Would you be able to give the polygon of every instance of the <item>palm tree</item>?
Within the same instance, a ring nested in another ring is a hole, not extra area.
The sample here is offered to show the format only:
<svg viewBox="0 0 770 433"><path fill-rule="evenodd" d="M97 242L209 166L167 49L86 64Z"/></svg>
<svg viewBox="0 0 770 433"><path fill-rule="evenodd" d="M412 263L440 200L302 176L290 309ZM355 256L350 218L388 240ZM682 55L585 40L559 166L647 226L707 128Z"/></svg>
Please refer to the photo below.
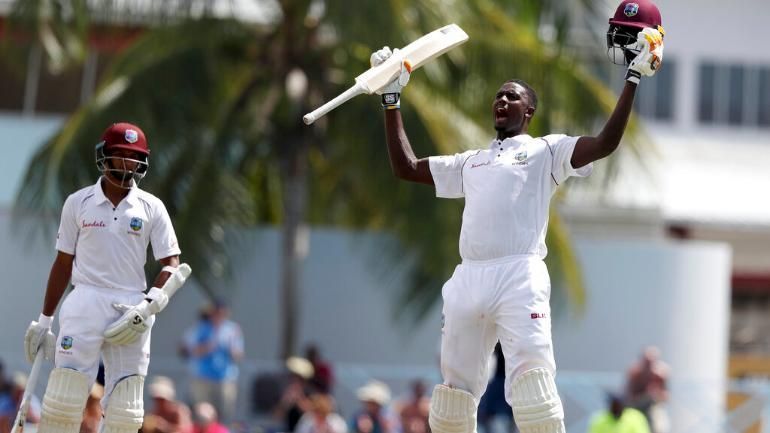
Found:
<svg viewBox="0 0 770 433"><path fill-rule="evenodd" d="M402 46L420 35L450 22L458 22L471 36L471 42L416 72L404 95L403 114L418 155L451 153L486 142L492 134L487 126L491 97L501 82L516 75L530 81L547 101L532 127L535 134L559 126L579 134L613 105L612 95L561 48L571 24L558 13L558 2L508 1L502 7L492 0L452 1L326 2L322 0L281 0L273 18L261 23L214 17L215 1L204 2L203 12L195 8L200 2L168 2L144 11L142 34L117 56L104 74L94 97L72 114L58 133L47 142L30 163L23 187L17 197L17 209L56 213L66 194L94 180L92 143L106 125L120 118L140 124L151 139L152 164L146 187L166 202L197 279L208 292L216 293L229 262L222 228L235 225L282 224L282 356L290 356L296 348L297 282L302 256L299 246L306 224L340 226L362 230L382 230L393 234L394 241L384 247L394 261L410 262L409 284L400 297L404 310L418 317L437 301L442 283L456 262L461 203L433 200L430 188L396 186L387 161L378 101L359 97L307 128L301 123L301 114L342 91L368 64L368 54L388 40L392 46ZM13 14L21 29L34 29L54 68L64 68L82 57L89 30L120 22L122 2L104 2L95 10L85 0L53 1L17 1ZM563 226L554 212L549 229L550 260L557 266L575 305L582 305L582 281ZM544 18L555 22L555 41L543 41L537 33Z"/></svg>

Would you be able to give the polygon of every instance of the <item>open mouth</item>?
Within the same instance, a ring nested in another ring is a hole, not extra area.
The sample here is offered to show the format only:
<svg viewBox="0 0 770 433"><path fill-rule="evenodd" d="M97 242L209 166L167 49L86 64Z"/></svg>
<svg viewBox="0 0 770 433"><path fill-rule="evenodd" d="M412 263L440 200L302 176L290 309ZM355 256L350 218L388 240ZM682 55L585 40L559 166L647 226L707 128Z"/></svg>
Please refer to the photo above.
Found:
<svg viewBox="0 0 770 433"><path fill-rule="evenodd" d="M507 112L505 108L501 106L502 107L497 107L494 112L494 116L496 121L498 121L505 120L508 116L507 117Z"/></svg>

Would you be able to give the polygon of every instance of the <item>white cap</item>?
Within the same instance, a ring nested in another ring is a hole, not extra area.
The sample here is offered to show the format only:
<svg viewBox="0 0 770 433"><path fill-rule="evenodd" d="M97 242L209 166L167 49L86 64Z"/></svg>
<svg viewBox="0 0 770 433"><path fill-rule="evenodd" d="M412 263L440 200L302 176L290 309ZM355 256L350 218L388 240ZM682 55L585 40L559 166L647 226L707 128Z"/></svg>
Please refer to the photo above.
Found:
<svg viewBox="0 0 770 433"><path fill-rule="evenodd" d="M367 402L367 401L376 403L381 406L385 406L389 403L391 396L389 387L385 383L376 380L372 380L362 387L358 389L356 393L357 397L360 401Z"/></svg>
<svg viewBox="0 0 770 433"><path fill-rule="evenodd" d="M26 374L22 372L15 372L12 377L12 384L17 387L20 388L26 388L28 378Z"/></svg>
<svg viewBox="0 0 770 433"><path fill-rule="evenodd" d="M149 386L149 392L151 397L156 398L164 399L172 402L175 398L175 388L173 382L170 378L163 376L155 376L152 382Z"/></svg>
<svg viewBox="0 0 770 433"><path fill-rule="evenodd" d="M206 423L210 423L216 421L217 417L217 413L215 407L211 403L205 402L201 402L196 404L194 408L196 417L201 421Z"/></svg>
<svg viewBox="0 0 770 433"><path fill-rule="evenodd" d="M286 361L286 366L288 370L297 375L305 379L308 379L312 377L314 373L314 368L311 362L304 358L298 357L289 357Z"/></svg>

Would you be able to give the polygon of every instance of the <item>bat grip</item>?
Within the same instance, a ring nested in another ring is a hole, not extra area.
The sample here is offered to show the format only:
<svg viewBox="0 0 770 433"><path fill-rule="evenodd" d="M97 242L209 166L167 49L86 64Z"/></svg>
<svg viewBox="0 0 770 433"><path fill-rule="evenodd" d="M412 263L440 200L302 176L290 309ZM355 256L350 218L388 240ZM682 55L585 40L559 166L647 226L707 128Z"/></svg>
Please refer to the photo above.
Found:
<svg viewBox="0 0 770 433"><path fill-rule="evenodd" d="M42 366L44 357L44 352L42 348L40 348L37 353L28 378L22 398L19 410L17 413L16 418L12 427L11 433L18 433L22 431L26 420L27 412L29 401L34 391L38 378L41 366Z"/></svg>
<svg viewBox="0 0 770 433"><path fill-rule="evenodd" d="M363 86L358 83L356 84L315 110L303 116L303 121L306 125L310 125L318 119L332 110L355 96L366 92Z"/></svg>

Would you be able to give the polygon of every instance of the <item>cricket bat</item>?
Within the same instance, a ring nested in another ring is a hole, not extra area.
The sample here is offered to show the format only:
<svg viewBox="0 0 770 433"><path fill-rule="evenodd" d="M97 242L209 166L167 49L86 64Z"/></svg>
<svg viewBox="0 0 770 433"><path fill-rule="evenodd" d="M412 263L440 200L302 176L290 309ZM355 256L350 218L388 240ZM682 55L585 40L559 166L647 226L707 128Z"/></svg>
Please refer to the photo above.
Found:
<svg viewBox="0 0 770 433"><path fill-rule="evenodd" d="M41 366L43 362L44 356L42 347L37 353L30 373L24 391L19 409L12 427L11 433L23 433L31 398L37 383Z"/></svg>
<svg viewBox="0 0 770 433"><path fill-rule="evenodd" d="M400 59L392 56L381 64L366 71L355 78L355 85L325 104L303 117L304 124L309 125L330 111L357 95L366 93L371 94L379 90L393 80L400 73L401 65ZM400 49L400 53L405 61L411 66L412 71L453 48L467 41L469 37L457 24L450 24L425 35Z"/></svg>

